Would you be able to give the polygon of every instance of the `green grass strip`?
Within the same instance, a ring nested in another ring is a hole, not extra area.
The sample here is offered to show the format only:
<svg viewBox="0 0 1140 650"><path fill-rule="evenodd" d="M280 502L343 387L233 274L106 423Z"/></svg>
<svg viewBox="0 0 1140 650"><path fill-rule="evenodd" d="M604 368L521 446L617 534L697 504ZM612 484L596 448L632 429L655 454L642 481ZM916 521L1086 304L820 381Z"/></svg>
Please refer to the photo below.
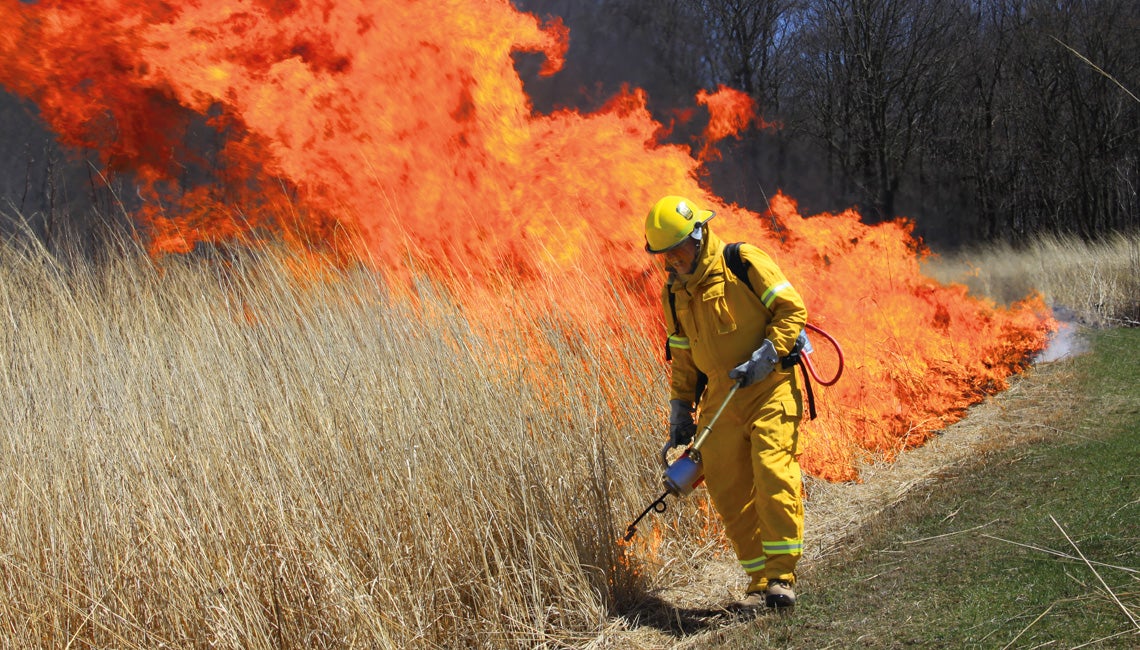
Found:
<svg viewBox="0 0 1140 650"><path fill-rule="evenodd" d="M1081 391L1077 407L1032 425L1045 431L1040 442L980 454L970 464L950 470L930 487L919 490L852 537L846 552L806 571L800 583L801 600L792 615L762 615L753 623L718 634L717 645L730 648L771 647L879 647L1010 648L1057 647L1136 648L1140 642L1140 504L1140 329L1117 329L1090 333L1092 352L1068 361L1073 372L1055 374L1066 383L1057 390Z"/></svg>

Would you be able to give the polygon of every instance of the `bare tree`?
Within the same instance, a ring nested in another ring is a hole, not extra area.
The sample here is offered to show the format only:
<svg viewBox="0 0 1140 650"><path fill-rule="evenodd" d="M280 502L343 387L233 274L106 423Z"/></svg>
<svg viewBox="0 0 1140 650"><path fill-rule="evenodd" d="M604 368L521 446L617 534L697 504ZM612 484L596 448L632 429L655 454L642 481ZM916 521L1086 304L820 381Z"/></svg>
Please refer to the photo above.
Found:
<svg viewBox="0 0 1140 650"><path fill-rule="evenodd" d="M1023 161L1028 153L1016 135L1021 127L1021 117L1012 100L1011 81L1015 76L1018 63L1014 56L1023 48L1020 42L1025 16L1026 0L978 0L971 3L966 19L969 26L965 63L948 120L945 143L936 159L947 171L945 180L960 186L965 199L962 210L968 229L987 240L998 239L1003 233L1004 217L1011 203L1011 189L1022 183Z"/></svg>
<svg viewBox="0 0 1140 650"><path fill-rule="evenodd" d="M788 18L798 3L791 0L703 0L691 3L704 26L711 77L719 84L724 84L746 92L759 102L773 110L778 110L779 90L785 74L782 54L787 43L792 23Z"/></svg>
<svg viewBox="0 0 1140 650"><path fill-rule="evenodd" d="M1033 2L1030 7L1031 31L1025 40L1035 37L1035 51L1026 53L1021 89L1035 100L1026 109L1026 123L1032 142L1041 152L1032 168L1031 188L1035 189L1024 205L1034 207L1038 213L1025 215L1026 229L1015 233L1020 236L1042 229L1066 231L1090 238L1108 230L1138 226L1135 204L1136 153L1140 146L1140 105L1114 82L1086 63L1093 60L1102 70L1110 70L1132 83L1140 82L1140 49L1136 38L1140 24L1140 7L1126 0L1072 1L1064 2Z"/></svg>
<svg viewBox="0 0 1140 650"><path fill-rule="evenodd" d="M800 56L794 81L796 124L820 142L828 153L828 167L838 174L839 195L856 199L881 219L896 217L896 199L902 183L913 171L909 168L925 147L930 146L960 70L964 39L961 17L961 3L950 0L809 0L796 49Z"/></svg>
<svg viewBox="0 0 1140 650"><path fill-rule="evenodd" d="M1140 82L1140 45L1134 35L1140 23L1140 7L1127 0L1094 0L1059 2L1036 0L991 0L972 3L973 39L970 70L959 92L965 101L957 102L957 158L963 186L969 189L977 219L977 237L1020 242L1042 231L1073 233L1092 238L1109 231L1137 228L1137 152L1140 148L1140 106L1126 86Z"/></svg>

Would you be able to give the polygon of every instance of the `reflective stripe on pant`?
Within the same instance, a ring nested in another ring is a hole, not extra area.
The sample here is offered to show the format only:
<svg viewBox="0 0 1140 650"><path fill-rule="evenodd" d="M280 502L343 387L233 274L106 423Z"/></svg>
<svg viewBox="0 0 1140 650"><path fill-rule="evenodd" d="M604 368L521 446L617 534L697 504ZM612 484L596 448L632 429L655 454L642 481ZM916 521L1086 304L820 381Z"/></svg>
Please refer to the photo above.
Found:
<svg viewBox="0 0 1140 650"><path fill-rule="evenodd" d="M802 476L796 456L798 452L798 424L802 406L801 394L790 381L780 383L767 394L748 394L743 388L736 394L746 398L729 405L701 449L707 488L739 560L755 586L766 583L768 578L794 581L794 570L802 552L803 523Z"/></svg>

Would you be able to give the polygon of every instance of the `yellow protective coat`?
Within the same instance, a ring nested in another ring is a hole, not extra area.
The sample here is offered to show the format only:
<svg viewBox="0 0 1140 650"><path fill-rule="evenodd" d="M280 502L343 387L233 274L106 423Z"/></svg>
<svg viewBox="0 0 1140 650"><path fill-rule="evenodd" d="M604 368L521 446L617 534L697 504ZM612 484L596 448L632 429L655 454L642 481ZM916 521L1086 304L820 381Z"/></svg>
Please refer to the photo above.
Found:
<svg viewBox="0 0 1140 650"><path fill-rule="evenodd" d="M802 477L798 463L798 425L802 411L802 398L793 369L778 368L765 379L737 391L701 448L706 486L741 563L751 580L748 591L763 591L769 578L794 581L794 570L803 549ZM723 259L724 243L708 230L693 274L673 277L662 293L672 361L670 398L695 402L698 370L709 377L698 427L720 407L734 382L727 373L746 359L769 338L781 357L789 353L806 322L807 311L801 298L768 255L754 246L742 245L739 250L747 265L751 288L736 278Z"/></svg>

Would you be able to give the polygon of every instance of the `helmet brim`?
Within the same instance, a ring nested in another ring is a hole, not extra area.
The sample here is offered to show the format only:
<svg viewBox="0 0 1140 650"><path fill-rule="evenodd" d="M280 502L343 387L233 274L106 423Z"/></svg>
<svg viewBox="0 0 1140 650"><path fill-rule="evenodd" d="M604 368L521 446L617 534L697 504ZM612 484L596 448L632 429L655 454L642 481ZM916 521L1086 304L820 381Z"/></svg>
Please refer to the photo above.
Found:
<svg viewBox="0 0 1140 650"><path fill-rule="evenodd" d="M651 254L663 254L679 247L687 240L691 238L700 240L700 237L693 237L693 233L697 232L711 220L716 215L715 211L700 210L698 215L701 219L696 222L692 231L670 246L660 249L653 249L647 241L644 249Z"/></svg>

